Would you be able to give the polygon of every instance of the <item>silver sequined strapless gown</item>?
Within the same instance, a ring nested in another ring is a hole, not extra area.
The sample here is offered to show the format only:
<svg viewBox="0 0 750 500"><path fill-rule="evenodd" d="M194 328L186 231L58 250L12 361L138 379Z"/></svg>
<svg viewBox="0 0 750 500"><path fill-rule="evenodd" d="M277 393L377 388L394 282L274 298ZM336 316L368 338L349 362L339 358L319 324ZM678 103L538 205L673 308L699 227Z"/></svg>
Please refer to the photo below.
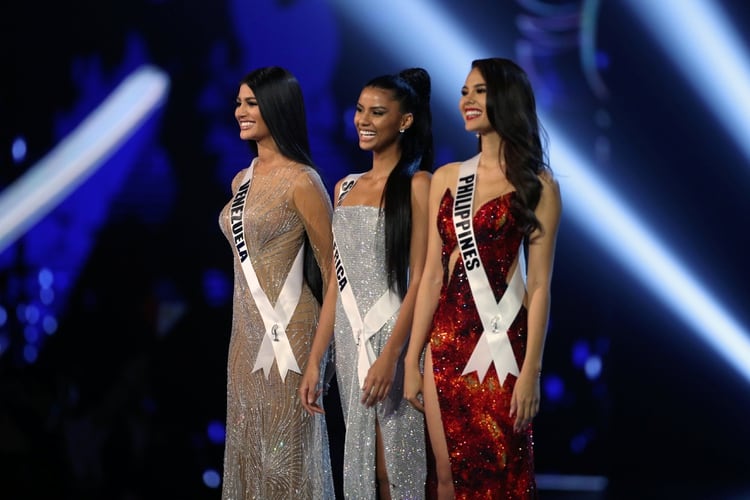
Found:
<svg viewBox="0 0 750 500"><path fill-rule="evenodd" d="M360 403L361 393L357 372L357 350L350 325L339 296L336 309L335 328L336 370L346 428L344 460L344 491L348 499L376 499L376 418L379 423L384 444L386 465L393 499L424 499L426 474L424 416L403 399L403 352L401 357L389 397L370 409ZM337 206L333 216L333 226L339 252L360 311L364 315L387 289L387 281L385 271L384 216L379 217L379 209L368 206ZM378 356L390 336L396 319L395 314L371 340L374 351Z"/></svg>

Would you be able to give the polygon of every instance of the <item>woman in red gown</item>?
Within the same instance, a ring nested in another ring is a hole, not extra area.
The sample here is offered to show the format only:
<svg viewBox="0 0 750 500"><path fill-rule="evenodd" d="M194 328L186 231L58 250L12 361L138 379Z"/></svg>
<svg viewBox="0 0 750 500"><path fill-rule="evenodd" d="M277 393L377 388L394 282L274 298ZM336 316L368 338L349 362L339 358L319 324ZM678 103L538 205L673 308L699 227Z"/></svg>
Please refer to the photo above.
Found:
<svg viewBox="0 0 750 500"><path fill-rule="evenodd" d="M537 498L534 470L532 420L539 410L542 357L549 316L550 288L556 238L561 211L560 189L545 159L533 92L525 72L511 60L494 58L474 61L464 84L459 105L467 129L479 138L479 154L467 161L447 164L436 170L431 185L429 203L430 221L426 263L417 298L405 370L405 398L425 413L432 447L435 454L439 499L498 499ZM423 377L419 369L419 358L427 344Z"/></svg>

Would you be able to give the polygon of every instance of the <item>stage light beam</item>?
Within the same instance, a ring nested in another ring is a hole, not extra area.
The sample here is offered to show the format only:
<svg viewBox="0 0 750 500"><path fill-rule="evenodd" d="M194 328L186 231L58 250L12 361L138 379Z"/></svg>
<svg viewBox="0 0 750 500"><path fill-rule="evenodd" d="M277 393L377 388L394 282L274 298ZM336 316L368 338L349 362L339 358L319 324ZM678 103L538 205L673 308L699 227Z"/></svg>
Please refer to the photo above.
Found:
<svg viewBox="0 0 750 500"><path fill-rule="evenodd" d="M78 186L92 175L165 101L169 86L169 78L162 70L151 66L143 66L131 74L109 95L107 99L49 153L26 172L23 176L0 193L0 253L4 250L26 231L48 213Z"/></svg>
<svg viewBox="0 0 750 500"><path fill-rule="evenodd" d="M662 45L669 56L686 77L695 91L709 106L745 156L750 160L750 79L750 56L732 23L716 3L704 0L630 0L627 4L648 29L653 37Z"/></svg>
<svg viewBox="0 0 750 500"><path fill-rule="evenodd" d="M732 317L690 273L627 205L596 175L596 166L574 151L565 135L560 132L555 123L540 112L540 118L547 130L550 140L550 161L560 180L564 203L564 214L585 230L589 236L611 254L678 317L685 323L686 328L698 335L750 383L750 333ZM389 19L389 30L384 34L380 24L370 22L371 18L365 14L372 5L369 1L337 0L338 7L395 57L401 58L407 64L419 64L429 69L433 77L433 94L442 100L447 110L456 110L460 89L470 61L479 57L502 56L498 46L488 53L488 47L477 43L435 4L421 0L405 2L397 0L381 0L379 8L392 13ZM736 104L742 109L744 137L750 136L750 90L737 82L727 83L726 91L744 91ZM746 70L731 74L724 63L717 63L726 76L744 75ZM654 2L642 0L649 5L675 4L674 0ZM745 141L750 155L750 141Z"/></svg>

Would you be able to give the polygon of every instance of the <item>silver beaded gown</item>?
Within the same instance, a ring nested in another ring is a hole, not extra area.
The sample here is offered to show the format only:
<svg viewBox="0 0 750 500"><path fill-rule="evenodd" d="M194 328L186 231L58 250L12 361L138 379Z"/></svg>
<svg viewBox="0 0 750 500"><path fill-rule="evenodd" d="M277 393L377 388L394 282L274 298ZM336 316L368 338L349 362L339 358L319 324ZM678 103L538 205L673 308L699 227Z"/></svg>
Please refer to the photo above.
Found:
<svg viewBox="0 0 750 500"><path fill-rule="evenodd" d="M426 474L424 416L403 399L404 351L401 356L391 391L385 400L368 409L360 403L361 393L357 371L358 351L352 334L352 330L339 296L337 302L334 328L336 371L346 428L343 479L344 491L347 499L376 499L376 418L379 423L385 451L385 459L392 499L424 499ZM337 246L361 314L366 312L388 288L385 270L384 219L378 208L369 206L339 206L334 210L333 223ZM396 320L396 314L370 339L375 352L378 356L390 336Z"/></svg>
<svg viewBox="0 0 750 500"><path fill-rule="evenodd" d="M321 414L311 418L303 409L298 396L299 374L289 371L282 382L275 360L267 380L262 370L252 372L265 331L263 322L250 292L236 251L230 221L231 199L220 214L219 223L232 248L234 267L233 321L228 357L227 413L222 500L333 499L334 495L325 418ZM296 255L307 232L326 283L331 261L330 201L318 174L310 168L292 165L261 175L255 171L243 212L245 239L253 267L260 283L271 303L275 304ZM291 346L300 368L304 372L319 313L319 305L305 284L299 302L287 330ZM242 169L232 182L232 195L236 192L246 171Z"/></svg>

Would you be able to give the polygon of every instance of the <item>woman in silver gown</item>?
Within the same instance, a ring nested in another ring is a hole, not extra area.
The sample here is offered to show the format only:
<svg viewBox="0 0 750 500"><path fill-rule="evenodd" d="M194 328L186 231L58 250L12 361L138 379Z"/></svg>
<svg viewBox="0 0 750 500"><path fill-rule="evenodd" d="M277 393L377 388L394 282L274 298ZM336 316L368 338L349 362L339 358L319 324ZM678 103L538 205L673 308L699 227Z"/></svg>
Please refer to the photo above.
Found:
<svg viewBox="0 0 750 500"><path fill-rule="evenodd" d="M343 479L345 497L352 499L412 499L425 497L426 466L424 416L403 399L403 356L409 336L415 295L421 276L426 248L427 200L433 159L430 108L430 78L426 71L415 68L373 79L361 90L354 118L361 149L372 152L372 168L365 173L348 176L338 182L335 190L337 201L333 216L334 252L331 275L308 365L300 386L300 399L312 416L324 413L320 405L319 366L333 335L334 339L337 378L346 428Z"/></svg>
<svg viewBox="0 0 750 500"><path fill-rule="evenodd" d="M327 282L332 245L330 219L332 210L330 200L310 157L302 93L294 76L278 66L255 70L246 76L239 85L235 114L240 130L240 138L249 142L254 158L249 168L241 170L232 181L232 198L220 213L219 223L232 248L235 275L232 330L228 358L227 418L222 499L329 499L334 497L325 420L320 416L310 417L301 406L296 393L308 356L318 318L322 284Z"/></svg>

